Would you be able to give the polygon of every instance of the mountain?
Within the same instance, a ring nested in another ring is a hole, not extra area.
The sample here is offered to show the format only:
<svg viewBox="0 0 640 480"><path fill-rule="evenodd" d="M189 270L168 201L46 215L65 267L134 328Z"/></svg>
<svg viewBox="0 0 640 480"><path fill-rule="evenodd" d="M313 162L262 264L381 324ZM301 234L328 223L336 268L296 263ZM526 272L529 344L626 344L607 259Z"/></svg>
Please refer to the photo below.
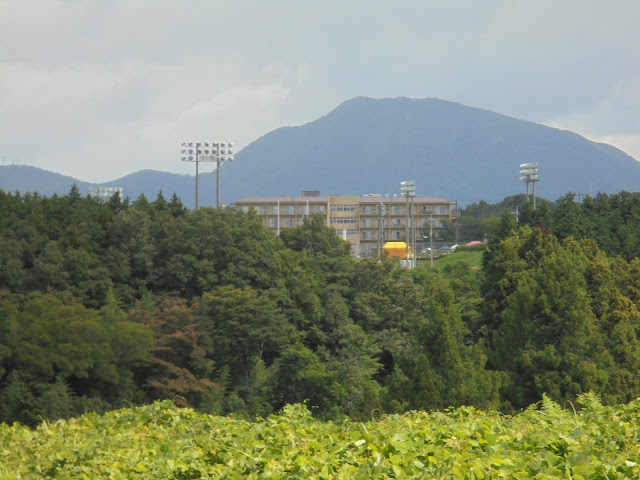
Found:
<svg viewBox="0 0 640 480"><path fill-rule="evenodd" d="M519 179L519 163L538 162L540 180L536 186L538 196L554 200L570 191L581 193L640 191L640 162L614 147L590 141L574 133L439 99L377 99L357 97L342 104L321 118L304 125L277 129L256 140L237 153L235 161L224 165L221 174L221 201L228 204L246 196L263 196L298 195L303 190L319 190L323 195L340 194L364 195L369 193L400 194L400 181L415 180L417 195L438 196L460 201L461 205L480 200L496 202L507 196L523 192L526 186ZM143 192L152 201L161 190L168 199L175 191L187 206L194 207L195 181L193 176L144 170L100 185L122 186L127 196L133 199ZM46 195L67 193L74 180L82 192L91 184L34 168L34 167L0 167L0 190L37 191ZM215 205L216 171L200 175L200 205Z"/></svg>
<svg viewBox="0 0 640 480"><path fill-rule="evenodd" d="M174 192L181 198L186 205L193 207L194 202L195 176L176 174L152 170L144 170L107 182L98 184L87 182L41 169L36 167L20 165L9 166L0 166L0 189L10 192L37 192L42 195L50 196L54 194L61 195L68 193L72 185L76 184L81 194L86 194L90 186L113 186L122 187L124 194L133 200L143 192L151 202L157 197L158 192L162 191L167 201ZM210 189L215 187L215 177L211 185L211 174L200 175L199 181L201 193L200 198L201 204L212 205L215 201L215 192L207 194L208 202L202 203L203 196L202 188Z"/></svg>
<svg viewBox="0 0 640 480"><path fill-rule="evenodd" d="M58 195L67 193L73 184L75 183L81 192L85 192L91 184L66 176L35 167L22 165L9 165L0 167L0 189L9 192L13 192L17 191L21 193L32 192L37 192L42 195L50 196L57 192Z"/></svg>
<svg viewBox="0 0 640 480"><path fill-rule="evenodd" d="M417 194L457 199L464 203L481 200L500 201L506 196L525 191L525 184L519 180L519 164L538 161L540 181L536 187L538 196L555 200L569 191L596 194L600 191L640 190L640 162L614 147L593 142L573 133L438 99L376 99L357 97L344 103L320 119L302 126L280 128L253 142L240 152L225 171L225 193L234 192L234 198L250 195L292 195L304 190L319 190L324 194L400 193L400 181L415 180Z"/></svg>

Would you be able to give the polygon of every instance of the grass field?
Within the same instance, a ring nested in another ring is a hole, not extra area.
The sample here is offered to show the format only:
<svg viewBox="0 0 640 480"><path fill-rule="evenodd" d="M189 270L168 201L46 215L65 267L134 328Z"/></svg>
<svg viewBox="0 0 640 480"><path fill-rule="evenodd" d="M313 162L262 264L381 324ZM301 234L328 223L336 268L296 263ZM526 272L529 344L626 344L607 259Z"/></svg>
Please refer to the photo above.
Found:
<svg viewBox="0 0 640 480"><path fill-rule="evenodd" d="M481 268L483 252L481 251L457 251L441 257L434 261L434 269L441 270L447 266L460 262L467 263L474 268ZM420 263L429 266L428 262L424 263Z"/></svg>

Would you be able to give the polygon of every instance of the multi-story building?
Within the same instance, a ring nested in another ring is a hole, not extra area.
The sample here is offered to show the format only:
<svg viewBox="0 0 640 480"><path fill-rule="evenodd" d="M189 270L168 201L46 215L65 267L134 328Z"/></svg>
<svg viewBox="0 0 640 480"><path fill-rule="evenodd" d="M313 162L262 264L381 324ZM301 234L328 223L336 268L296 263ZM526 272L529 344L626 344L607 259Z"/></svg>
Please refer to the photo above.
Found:
<svg viewBox="0 0 640 480"><path fill-rule="evenodd" d="M236 208L246 211L253 209L262 217L264 226L278 234L284 228L294 227L302 224L305 217L321 213L327 225L332 227L340 237L351 242L353 254L365 254L378 251L386 241L403 241L414 238L417 245L424 242L424 237L432 230L434 242L441 239L444 229L444 220L453 220L452 202L443 198L415 196L415 197L370 195L362 196L320 196L315 190L299 196L287 197L247 197L235 202Z"/></svg>
<svg viewBox="0 0 640 480"><path fill-rule="evenodd" d="M88 193L91 197L96 198L104 202L108 201L112 196L118 193L121 199L123 198L123 187L109 187L93 186L88 187Z"/></svg>

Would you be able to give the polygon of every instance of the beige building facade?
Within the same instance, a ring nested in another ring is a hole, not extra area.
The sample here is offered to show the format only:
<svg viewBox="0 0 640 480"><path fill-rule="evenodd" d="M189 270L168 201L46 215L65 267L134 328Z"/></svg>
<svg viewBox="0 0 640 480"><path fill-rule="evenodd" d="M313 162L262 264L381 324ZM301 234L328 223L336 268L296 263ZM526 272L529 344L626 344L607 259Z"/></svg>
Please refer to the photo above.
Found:
<svg viewBox="0 0 640 480"><path fill-rule="evenodd" d="M424 236L432 232L434 241L440 240L444 230L444 220L453 221L452 202L443 198L415 196L415 197L370 195L362 196L321 196L315 192L303 192L302 196L262 197L247 197L237 201L235 207L247 212L253 209L262 218L264 226L278 234L282 229L295 227L302 224L306 217L321 213L326 224L335 230L336 234L351 244L353 253L366 255L378 252L386 241L403 241L407 238L414 239L417 246L425 244Z"/></svg>

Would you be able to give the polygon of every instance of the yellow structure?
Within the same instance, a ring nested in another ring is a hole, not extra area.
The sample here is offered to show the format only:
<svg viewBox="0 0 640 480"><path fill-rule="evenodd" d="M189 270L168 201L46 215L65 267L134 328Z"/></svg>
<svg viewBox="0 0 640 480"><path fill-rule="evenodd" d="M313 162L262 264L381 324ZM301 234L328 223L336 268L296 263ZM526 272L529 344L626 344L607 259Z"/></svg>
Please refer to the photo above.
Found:
<svg viewBox="0 0 640 480"><path fill-rule="evenodd" d="M405 196L384 196L375 194L362 196L320 196L317 191L310 191L298 196L264 197L247 197L236 201L235 207L247 212L252 209L262 217L264 226L278 234L282 229L301 225L306 217L316 214L322 215L327 225L333 228L340 237L351 243L353 254L377 254L386 242L406 241L408 229L410 238L415 235L415 242L424 245L423 235L429 232L431 226L435 242L440 239L444 231L444 221L453 221L452 202L443 198L418 196L412 197L409 205ZM415 228L410 224L413 217Z"/></svg>
<svg viewBox="0 0 640 480"><path fill-rule="evenodd" d="M403 258L403 259L407 257L407 246L406 242L388 242L383 245L383 250L389 257L396 258ZM408 248L408 255L411 259L412 251L411 245Z"/></svg>

